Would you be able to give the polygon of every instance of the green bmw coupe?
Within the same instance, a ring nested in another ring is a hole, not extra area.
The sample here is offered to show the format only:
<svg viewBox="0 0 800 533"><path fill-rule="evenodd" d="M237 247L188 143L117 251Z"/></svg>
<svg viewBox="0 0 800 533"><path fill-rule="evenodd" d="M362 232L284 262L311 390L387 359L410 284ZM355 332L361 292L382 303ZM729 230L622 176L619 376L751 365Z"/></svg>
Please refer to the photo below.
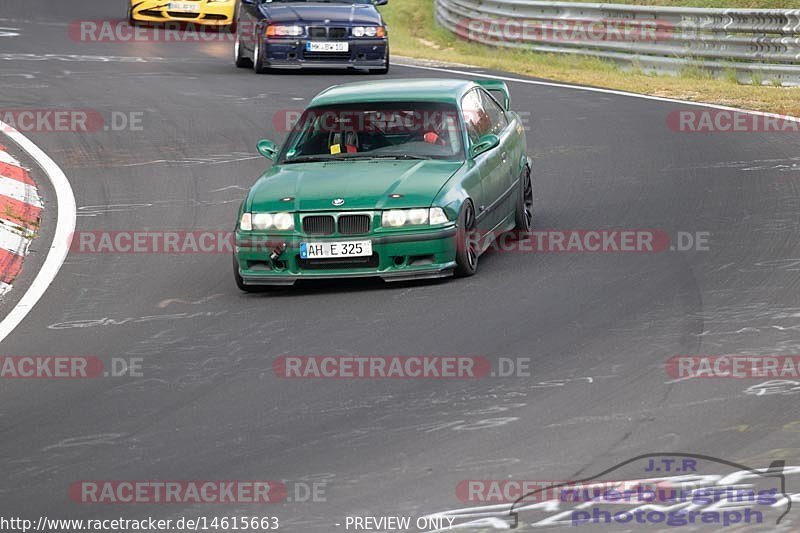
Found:
<svg viewBox="0 0 800 533"><path fill-rule="evenodd" d="M514 230L528 233L532 228L533 202L530 159L526 155L526 137L521 118L510 109L509 89L503 82L492 80L403 79L345 84L331 87L318 94L297 120L282 148L267 139L258 142L259 153L276 163L253 185L241 206L235 232L234 273L238 287L246 291L260 285L292 285L297 279L379 277L389 281L475 274L479 257L499 234Z"/></svg>

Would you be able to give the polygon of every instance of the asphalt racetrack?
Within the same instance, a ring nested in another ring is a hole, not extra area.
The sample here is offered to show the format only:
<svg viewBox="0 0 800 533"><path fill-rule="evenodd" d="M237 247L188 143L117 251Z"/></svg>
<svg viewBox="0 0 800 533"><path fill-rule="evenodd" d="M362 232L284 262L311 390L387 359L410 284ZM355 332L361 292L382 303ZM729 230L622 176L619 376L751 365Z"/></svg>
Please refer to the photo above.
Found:
<svg viewBox="0 0 800 533"><path fill-rule="evenodd" d="M671 356L708 354L789 355L800 352L800 224L800 159L797 133L688 133L668 128L670 112L701 109L675 103L511 81L512 107L526 116L529 155L533 158L537 230L655 229L668 233L677 249L679 235L702 239L707 245L650 253L487 253L472 278L395 284L374 280L308 283L258 294L241 294L233 283L229 254L70 254L45 296L2 344L2 355L88 355L140 364L137 374L84 380L0 379L0 509L3 516L85 519L275 516L282 530L298 533L347 531L347 517L420 516L483 504L459 498L458 484L470 480L574 480L588 478L645 453L703 454L764 470L774 459L800 465L798 380L776 379L676 379L664 370ZM60 165L75 191L78 231L232 230L241 197L269 163L254 150L259 138L285 139L274 117L303 107L316 93L333 84L378 79L376 75L334 72L274 73L262 76L233 67L232 42L96 42L76 40L70 26L79 19L119 20L125 15L123 2L0 1L0 24L9 35L0 37L0 109L87 109L141 119L141 126L76 133L32 132L25 134ZM482 356L493 362L523 359L529 370L478 379L283 379L272 371L276 357L292 355L415 355ZM264 506L244 503L102 504L77 501L69 487L84 480L282 480L290 493L285 501ZM457 74L408 66L398 58L389 78L470 77L469 68ZM56 204L45 186L46 216L34 255L46 253ZM792 512L774 529L796 530L800 521ZM800 476L786 474L787 493L800 492ZM310 486L321 490L315 498L299 494ZM534 528L521 512L522 527Z"/></svg>

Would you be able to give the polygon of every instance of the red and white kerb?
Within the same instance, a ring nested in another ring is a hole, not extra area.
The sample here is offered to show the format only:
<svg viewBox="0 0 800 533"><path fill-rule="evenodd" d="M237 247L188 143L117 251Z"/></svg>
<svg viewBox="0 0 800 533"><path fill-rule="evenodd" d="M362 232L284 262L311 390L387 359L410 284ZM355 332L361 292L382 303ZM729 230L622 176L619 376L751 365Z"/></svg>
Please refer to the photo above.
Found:
<svg viewBox="0 0 800 533"><path fill-rule="evenodd" d="M43 206L36 185L25 168L7 150L5 146L0 145L0 296L9 291L13 281L21 271L24 258L27 253L30 242L38 225Z"/></svg>

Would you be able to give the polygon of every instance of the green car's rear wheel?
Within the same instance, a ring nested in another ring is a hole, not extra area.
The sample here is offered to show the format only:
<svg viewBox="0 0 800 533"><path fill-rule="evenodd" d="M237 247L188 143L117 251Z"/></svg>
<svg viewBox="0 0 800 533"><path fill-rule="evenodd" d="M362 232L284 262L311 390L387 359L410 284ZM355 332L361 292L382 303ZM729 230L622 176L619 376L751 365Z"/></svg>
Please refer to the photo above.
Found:
<svg viewBox="0 0 800 533"><path fill-rule="evenodd" d="M457 265L454 272L456 276L461 277L473 276L477 272L479 250L478 245L474 207L470 201L466 201L461 208L458 219L458 223L456 255L456 261Z"/></svg>

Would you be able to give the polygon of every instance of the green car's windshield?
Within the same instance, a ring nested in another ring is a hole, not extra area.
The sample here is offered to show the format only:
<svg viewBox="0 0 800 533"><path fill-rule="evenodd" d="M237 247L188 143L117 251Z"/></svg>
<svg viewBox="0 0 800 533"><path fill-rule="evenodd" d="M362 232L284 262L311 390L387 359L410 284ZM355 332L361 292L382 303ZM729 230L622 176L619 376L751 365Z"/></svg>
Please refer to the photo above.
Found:
<svg viewBox="0 0 800 533"><path fill-rule="evenodd" d="M284 163L354 159L463 159L463 147L460 123L455 105L425 102L383 102L377 103L308 108L300 117L282 151L279 162Z"/></svg>

